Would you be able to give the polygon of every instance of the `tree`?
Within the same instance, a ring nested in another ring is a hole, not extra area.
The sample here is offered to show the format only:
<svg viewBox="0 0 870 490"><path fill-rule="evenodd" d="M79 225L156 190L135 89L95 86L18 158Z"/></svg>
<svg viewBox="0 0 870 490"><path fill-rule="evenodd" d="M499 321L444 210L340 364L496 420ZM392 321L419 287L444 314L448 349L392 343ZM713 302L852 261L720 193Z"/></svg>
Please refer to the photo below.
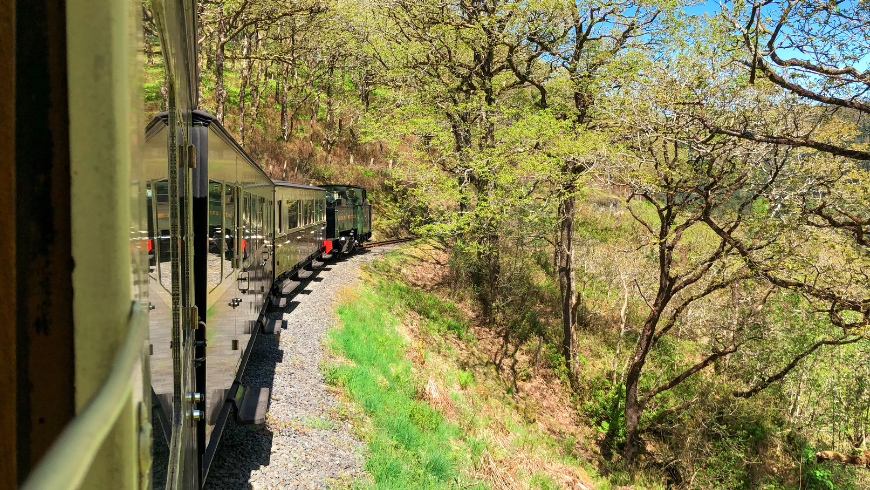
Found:
<svg viewBox="0 0 870 490"><path fill-rule="evenodd" d="M641 51L655 45L666 24L660 21L661 17L674 14L661 2L609 1L568 1L552 10L536 10L525 27L510 45L509 65L519 80L534 87L539 95L537 106L549 110L554 89L549 82L555 74L567 80L567 100L555 101L556 118L569 121L566 137L586 138L603 124L595 106L610 88L624 82L619 79L632 69L621 55L630 51ZM582 188L580 178L592 165L593 159L584 154L569 154L563 156L551 173L558 201L558 217L559 229L556 250L557 273L561 296L562 352L574 380L576 376L576 312L579 305L575 284L573 243L576 195ZM550 59L544 70L535 62L542 59ZM535 50L522 49L523 41L532 43Z"/></svg>
<svg viewBox="0 0 870 490"><path fill-rule="evenodd" d="M730 24L737 42L731 54L748 69L750 83L754 83L757 77L763 77L789 93L817 104L820 108L816 115L817 125L797 131L781 128L776 131L760 132L751 127L751 121L714 127L715 132L753 141L814 149L831 155L870 161L870 152L851 141L832 143L817 134L818 124L849 111L868 117L870 111L867 94L870 89L870 72L858 68L870 54L870 5L867 1L847 2L780 0L755 2L733 2L723 9L722 16Z"/></svg>
<svg viewBox="0 0 870 490"><path fill-rule="evenodd" d="M779 103L775 86L752 89L734 83L726 69L712 74L704 69L704 60L676 57L648 70L663 75L627 91L612 110L614 117L621 120L626 161L616 172L631 189L627 208L649 238L648 247L656 252L657 279L646 299L649 311L641 327L626 377L625 412L626 436L624 457L632 463L640 450L640 419L650 400L760 337L756 329L771 293L751 293L753 307L741 309L741 315L726 332L708 334L710 352L697 359L672 378L641 393L640 387L645 364L652 348L678 324L692 304L749 281L763 288L796 290L818 311L830 317L828 332L775 373L748 389L735 391L735 396L749 397L781 379L803 359L824 345L843 345L860 341L867 315L843 316L845 310L855 313L860 298L870 284L852 277L850 285L837 278L833 268L808 276L807 266L824 264L820 257L843 255L836 247L789 219L788 211L774 205L782 194L793 192L794 178L802 152L792 147L731 137L712 129L708 122L719 117L726 119L744 108L777 120L800 108ZM867 264L848 251L855 269Z"/></svg>
<svg viewBox="0 0 870 490"><path fill-rule="evenodd" d="M223 124L226 110L225 101L227 96L225 74L226 52L228 44L236 40L237 36L244 34L243 39L247 39L250 30L264 30L291 17L314 14L322 11L324 7L315 0L310 3L300 2L274 2L267 0L215 0L211 2L205 2L200 13L200 23L203 29L214 34L215 116ZM249 53L243 53L242 57L249 63Z"/></svg>
<svg viewBox="0 0 870 490"><path fill-rule="evenodd" d="M509 53L505 41L524 18L519 12L527 6L511 0L444 2L433 2L414 0L392 0L384 6L383 14L390 22L390 30L398 34L379 56L384 65L396 68L395 77L413 85L410 97L415 98L421 112L444 118L452 138L452 147L430 148L440 169L454 176L459 197L455 214L451 213L453 230L476 229L477 236L462 243L475 256L470 265L471 282L477 292L485 316L492 318L497 310L497 291L500 280L500 225L504 217L499 211L500 181L504 168L497 165L503 160L486 158L497 147L496 135L503 112L500 103L511 93L525 84L513 76L508 59ZM423 145L430 145L434 139L423 134Z"/></svg>

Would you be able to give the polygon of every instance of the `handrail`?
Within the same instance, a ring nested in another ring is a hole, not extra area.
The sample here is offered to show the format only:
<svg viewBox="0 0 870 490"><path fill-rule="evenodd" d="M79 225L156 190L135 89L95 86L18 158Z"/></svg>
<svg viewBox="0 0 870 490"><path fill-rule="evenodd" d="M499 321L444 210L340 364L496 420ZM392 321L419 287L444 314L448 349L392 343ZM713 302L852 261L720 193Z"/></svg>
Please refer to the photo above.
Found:
<svg viewBox="0 0 870 490"><path fill-rule="evenodd" d="M20 490L46 490L79 489L103 443L115 424L124 407L123 402L131 389L130 382L133 371L143 352L143 344L147 337L148 325L138 303L134 303L128 318L128 332L116 357L106 380L93 397L73 419L67 426L22 486Z"/></svg>

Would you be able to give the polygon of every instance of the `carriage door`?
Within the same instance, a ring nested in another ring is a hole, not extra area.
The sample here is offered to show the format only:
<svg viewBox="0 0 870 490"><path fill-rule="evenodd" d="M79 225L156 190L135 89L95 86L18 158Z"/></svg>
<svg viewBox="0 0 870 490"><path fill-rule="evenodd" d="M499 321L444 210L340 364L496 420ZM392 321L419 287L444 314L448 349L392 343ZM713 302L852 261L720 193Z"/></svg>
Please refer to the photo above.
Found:
<svg viewBox="0 0 870 490"><path fill-rule="evenodd" d="M171 107L168 128L169 177L168 181L169 199L172 325L170 342L173 370L173 397L171 423L172 427L167 485L171 489L199 488L200 467L197 432L198 422L202 417L201 396L197 389L196 382L194 330L199 326L198 312L194 300L193 262L192 175L189 159L194 153L190 150L189 121L179 121L175 115L175 110Z"/></svg>

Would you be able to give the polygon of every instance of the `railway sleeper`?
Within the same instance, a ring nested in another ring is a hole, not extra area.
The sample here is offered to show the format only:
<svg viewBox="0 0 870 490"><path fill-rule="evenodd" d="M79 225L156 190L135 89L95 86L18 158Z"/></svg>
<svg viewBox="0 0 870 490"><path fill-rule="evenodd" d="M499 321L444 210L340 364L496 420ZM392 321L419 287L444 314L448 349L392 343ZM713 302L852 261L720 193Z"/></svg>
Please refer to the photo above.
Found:
<svg viewBox="0 0 870 490"><path fill-rule="evenodd" d="M310 278L314 273L315 272L303 269L300 269L297 273L297 275L298 279L303 280Z"/></svg>
<svg viewBox="0 0 870 490"><path fill-rule="evenodd" d="M273 297L271 301L271 307L270 311L272 311L285 308L289 302L288 298L284 297Z"/></svg>
<svg viewBox="0 0 870 490"><path fill-rule="evenodd" d="M280 330L287 328L287 322L284 320L280 320L274 319L269 321L263 325L262 330L263 334L276 334L280 332ZM281 301L286 301L283 297Z"/></svg>
<svg viewBox="0 0 870 490"><path fill-rule="evenodd" d="M252 387L242 386L242 390L235 390L234 392L241 395L235 397L231 397L227 399L233 405L236 423L240 425L264 425L270 397L270 389L266 387Z"/></svg>
<svg viewBox="0 0 870 490"><path fill-rule="evenodd" d="M287 295L294 291L295 289L301 285L300 281L288 279L283 282L280 286L280 295Z"/></svg>

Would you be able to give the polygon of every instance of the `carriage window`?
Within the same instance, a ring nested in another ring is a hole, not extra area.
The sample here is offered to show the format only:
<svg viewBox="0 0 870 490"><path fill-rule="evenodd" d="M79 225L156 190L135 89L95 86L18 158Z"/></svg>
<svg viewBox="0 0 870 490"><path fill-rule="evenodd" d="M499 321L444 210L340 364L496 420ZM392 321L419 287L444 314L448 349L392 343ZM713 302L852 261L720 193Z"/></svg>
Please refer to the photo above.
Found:
<svg viewBox="0 0 870 490"><path fill-rule="evenodd" d="M224 218L223 229L223 241L224 245L223 262L223 272L228 277L233 271L233 260L235 253L235 237L236 233L235 214L236 211L235 188L227 184L224 191L224 199L223 214Z"/></svg>
<svg viewBox="0 0 870 490"><path fill-rule="evenodd" d="M253 228L253 238L252 251L259 249L262 226L262 198L254 197L253 200L253 214L252 216L254 221Z"/></svg>
<svg viewBox="0 0 870 490"><path fill-rule="evenodd" d="M257 215L257 249L262 248L265 232L265 218L264 220L265 212L265 198L260 198L256 201L258 202L256 217Z"/></svg>
<svg viewBox="0 0 870 490"><path fill-rule="evenodd" d="M171 276L170 221L169 191L168 181L153 182L153 196L151 214L154 237L152 244L154 250L157 276L161 285L171 292Z"/></svg>
<svg viewBox="0 0 870 490"><path fill-rule="evenodd" d="M311 200L303 200L304 206L304 221L305 225L311 224L312 220L313 208Z"/></svg>
<svg viewBox="0 0 870 490"><path fill-rule="evenodd" d="M322 200L318 199L314 201L315 205L315 221L317 222L321 221L322 211Z"/></svg>
<svg viewBox="0 0 870 490"><path fill-rule="evenodd" d="M220 284L222 276L223 233L222 206L223 187L221 183L213 181L209 181L208 204L208 233L207 280L208 290L210 291Z"/></svg>
<svg viewBox="0 0 870 490"><path fill-rule="evenodd" d="M280 200L279 199L277 208L278 212L277 228L277 232L280 233L282 230L283 221L282 216L283 212L282 201Z"/></svg>
<svg viewBox="0 0 870 490"><path fill-rule="evenodd" d="M256 250L256 243L258 232L259 225L258 224L258 212L257 199L254 195L251 198L251 212L250 217L251 225L250 238L248 239L247 246L249 250L248 254L250 255L252 251Z"/></svg>
<svg viewBox="0 0 870 490"><path fill-rule="evenodd" d="M270 237L274 234L274 218L273 201L269 200L270 201L266 201L266 206L265 219L267 223L266 232L265 234Z"/></svg>
<svg viewBox="0 0 870 490"><path fill-rule="evenodd" d="M288 201L287 204L288 216L287 225L288 229L293 229L299 226L298 215L299 201Z"/></svg>
<svg viewBox="0 0 870 490"><path fill-rule="evenodd" d="M251 235L251 199L249 194L244 193L243 197L242 220L241 245L241 256L243 260L248 257Z"/></svg>

